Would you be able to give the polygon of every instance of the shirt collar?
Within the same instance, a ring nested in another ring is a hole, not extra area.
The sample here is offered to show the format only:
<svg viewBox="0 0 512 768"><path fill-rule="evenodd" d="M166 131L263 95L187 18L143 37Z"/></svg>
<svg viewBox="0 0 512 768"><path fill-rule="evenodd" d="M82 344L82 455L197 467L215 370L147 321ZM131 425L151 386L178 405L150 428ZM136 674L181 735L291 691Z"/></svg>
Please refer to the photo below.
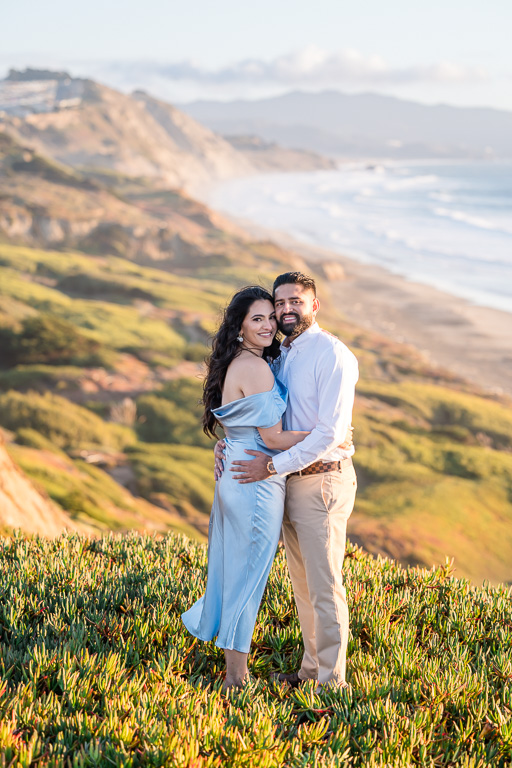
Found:
<svg viewBox="0 0 512 768"><path fill-rule="evenodd" d="M316 320L311 326L290 343L288 347L281 345L281 349L287 351L293 348L298 348L303 346L308 343L311 338L319 333L321 333L321 329Z"/></svg>

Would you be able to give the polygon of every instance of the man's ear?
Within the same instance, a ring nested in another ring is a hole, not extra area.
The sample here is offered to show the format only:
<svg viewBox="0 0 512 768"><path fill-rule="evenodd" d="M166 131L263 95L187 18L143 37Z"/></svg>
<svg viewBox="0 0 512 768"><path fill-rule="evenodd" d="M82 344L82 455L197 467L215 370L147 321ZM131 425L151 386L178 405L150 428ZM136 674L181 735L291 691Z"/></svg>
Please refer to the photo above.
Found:
<svg viewBox="0 0 512 768"><path fill-rule="evenodd" d="M319 311L320 307L320 303L318 298L315 297L314 301L313 302L313 313L315 314Z"/></svg>

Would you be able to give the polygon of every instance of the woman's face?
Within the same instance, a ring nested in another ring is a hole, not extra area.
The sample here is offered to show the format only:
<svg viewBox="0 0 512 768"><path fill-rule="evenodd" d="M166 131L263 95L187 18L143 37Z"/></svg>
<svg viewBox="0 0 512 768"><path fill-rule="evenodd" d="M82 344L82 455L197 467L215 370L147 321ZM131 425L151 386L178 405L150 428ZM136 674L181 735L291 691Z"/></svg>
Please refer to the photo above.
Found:
<svg viewBox="0 0 512 768"><path fill-rule="evenodd" d="M243 345L249 347L256 347L262 350L270 345L276 333L277 328L274 307L271 301L263 299L253 302L241 326L241 334L244 339Z"/></svg>

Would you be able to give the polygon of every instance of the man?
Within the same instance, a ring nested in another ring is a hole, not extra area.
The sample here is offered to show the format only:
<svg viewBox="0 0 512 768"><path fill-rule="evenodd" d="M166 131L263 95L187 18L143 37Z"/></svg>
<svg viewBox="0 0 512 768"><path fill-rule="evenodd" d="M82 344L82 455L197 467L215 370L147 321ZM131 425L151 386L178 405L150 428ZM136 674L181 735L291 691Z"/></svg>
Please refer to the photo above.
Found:
<svg viewBox="0 0 512 768"><path fill-rule="evenodd" d="M340 340L320 328L315 320L320 307L314 280L298 271L279 275L273 284L277 326L286 337L283 344L278 377L288 387L289 399L285 417L284 429L310 431L309 435L294 447L275 456L272 461L264 452L246 451L255 458L233 462L232 468L240 482L252 482L264 479L275 473L287 477L283 538L305 649L300 669L294 673L277 675L277 679L295 685L307 679L317 680L319 685L345 685L346 654L349 628L349 619L342 570L345 549L347 522L354 506L356 490L356 477L351 457L355 449L341 448L351 422L358 367L356 357Z"/></svg>

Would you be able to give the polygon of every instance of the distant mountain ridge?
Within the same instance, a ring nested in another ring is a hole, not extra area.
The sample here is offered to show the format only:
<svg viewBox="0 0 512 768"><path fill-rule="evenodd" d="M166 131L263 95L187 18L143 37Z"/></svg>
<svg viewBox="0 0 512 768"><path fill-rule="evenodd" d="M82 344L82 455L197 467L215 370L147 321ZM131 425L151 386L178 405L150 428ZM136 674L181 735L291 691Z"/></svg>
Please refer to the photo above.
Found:
<svg viewBox="0 0 512 768"><path fill-rule="evenodd" d="M393 97L368 93L352 95L334 91L307 93L296 91L281 96L251 101L237 100L228 102L200 101L179 105L182 110L219 134L255 134L267 141L276 141L286 146L332 155L406 157L512 158L512 113L488 108L462 108L443 105L430 106Z"/></svg>

